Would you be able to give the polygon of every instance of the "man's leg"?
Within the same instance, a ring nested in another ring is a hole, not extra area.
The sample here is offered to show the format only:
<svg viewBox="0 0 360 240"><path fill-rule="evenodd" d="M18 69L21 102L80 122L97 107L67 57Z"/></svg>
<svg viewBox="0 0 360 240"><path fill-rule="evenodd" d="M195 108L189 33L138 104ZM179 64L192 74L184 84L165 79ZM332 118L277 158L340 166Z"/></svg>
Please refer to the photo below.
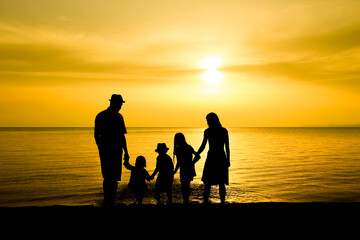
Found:
<svg viewBox="0 0 360 240"><path fill-rule="evenodd" d="M226 189L225 184L219 184L219 193L221 201L221 203L225 203L226 193Z"/></svg>
<svg viewBox="0 0 360 240"><path fill-rule="evenodd" d="M118 184L116 179L112 178L104 178L103 184L104 196L104 205L113 206L114 204L117 192L117 188Z"/></svg>
<svg viewBox="0 0 360 240"><path fill-rule="evenodd" d="M171 190L166 192L168 200L167 204L172 204L172 191Z"/></svg>

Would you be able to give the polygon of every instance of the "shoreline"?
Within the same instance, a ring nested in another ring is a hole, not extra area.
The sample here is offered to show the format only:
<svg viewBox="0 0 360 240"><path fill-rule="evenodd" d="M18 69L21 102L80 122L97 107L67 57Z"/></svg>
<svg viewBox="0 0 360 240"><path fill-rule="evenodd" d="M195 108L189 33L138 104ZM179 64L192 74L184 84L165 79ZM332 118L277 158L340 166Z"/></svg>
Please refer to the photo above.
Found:
<svg viewBox="0 0 360 240"><path fill-rule="evenodd" d="M50 234L54 237L60 235L69 236L69 234L79 236L121 236L127 233L149 234L157 232L161 229L171 231L179 228L185 230L174 235L186 238L187 234L201 236L209 234L209 238L214 234L240 234L261 234L265 232L277 234L294 231L298 234L323 234L336 233L347 234L359 232L360 223L359 219L360 209L360 203L332 203L328 202L292 203L270 202L266 203L245 203L213 204L205 205L197 203L188 205L178 204L172 204L171 206L146 204L147 205L131 205L119 204L111 208L104 208L87 205L81 206L15 207L0 207L0 212L5 220L4 230L14 236L24 233L28 236L46 236ZM186 230L192 230L191 234Z"/></svg>

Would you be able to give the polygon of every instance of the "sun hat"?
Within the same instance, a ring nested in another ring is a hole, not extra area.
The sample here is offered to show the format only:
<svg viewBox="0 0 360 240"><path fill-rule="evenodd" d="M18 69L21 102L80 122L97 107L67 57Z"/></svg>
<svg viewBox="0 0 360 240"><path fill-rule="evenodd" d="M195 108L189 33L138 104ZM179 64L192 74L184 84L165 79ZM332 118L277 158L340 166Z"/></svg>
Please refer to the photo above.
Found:
<svg viewBox="0 0 360 240"><path fill-rule="evenodd" d="M157 146L157 150L156 148L155 152L162 152L170 150L169 149L166 145L165 143L158 143Z"/></svg>

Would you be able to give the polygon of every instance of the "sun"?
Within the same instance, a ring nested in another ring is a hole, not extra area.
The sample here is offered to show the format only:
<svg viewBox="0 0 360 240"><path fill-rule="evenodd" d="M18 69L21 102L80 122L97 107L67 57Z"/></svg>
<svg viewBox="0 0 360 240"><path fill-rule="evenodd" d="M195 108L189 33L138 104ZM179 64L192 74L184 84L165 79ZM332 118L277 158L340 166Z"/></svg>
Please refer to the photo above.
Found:
<svg viewBox="0 0 360 240"><path fill-rule="evenodd" d="M214 70L222 65L222 59L218 57L214 56L210 56L203 59L200 63L200 67L204 69L213 70Z"/></svg>
<svg viewBox="0 0 360 240"><path fill-rule="evenodd" d="M200 63L200 67L203 69L207 69L207 71L206 72L202 74L202 80L210 84L215 84L223 80L223 74L219 71L215 70L222 65L222 59L218 57L214 56L210 56L203 59Z"/></svg>
<svg viewBox="0 0 360 240"><path fill-rule="evenodd" d="M203 80L210 84L215 84L223 80L223 74L220 72L216 70L209 70L202 74L202 80Z"/></svg>

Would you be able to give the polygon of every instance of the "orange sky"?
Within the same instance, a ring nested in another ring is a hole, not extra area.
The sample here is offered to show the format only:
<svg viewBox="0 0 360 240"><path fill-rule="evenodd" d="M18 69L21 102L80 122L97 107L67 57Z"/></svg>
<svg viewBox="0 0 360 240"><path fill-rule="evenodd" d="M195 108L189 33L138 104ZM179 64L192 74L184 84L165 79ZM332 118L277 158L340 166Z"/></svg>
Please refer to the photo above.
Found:
<svg viewBox="0 0 360 240"><path fill-rule="evenodd" d="M108 0L104 1L86 0L78 1L48 0L1 0L0 5L0 126L93 126L95 114L109 106L108 100L112 93L121 93L126 102L122 110L127 126L206 126L205 117L209 111L217 112L224 126L320 126L360 124L360 2L356 0L309 1L261 0L249 1L232 0L210 1L137 0L127 1ZM209 56L216 56L222 60L222 65L216 69L224 76L221 81L213 84L201 79L206 70L201 68L200 61Z"/></svg>

